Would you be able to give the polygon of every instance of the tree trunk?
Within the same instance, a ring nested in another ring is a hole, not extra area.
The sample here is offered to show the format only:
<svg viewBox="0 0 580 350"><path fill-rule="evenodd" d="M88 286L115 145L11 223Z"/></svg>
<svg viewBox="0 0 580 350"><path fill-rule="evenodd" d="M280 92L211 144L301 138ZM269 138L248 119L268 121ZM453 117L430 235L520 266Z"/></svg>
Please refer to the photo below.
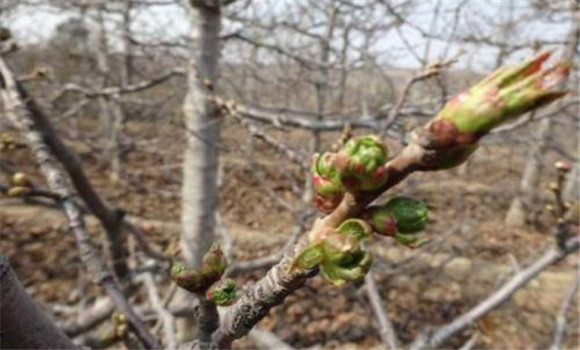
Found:
<svg viewBox="0 0 580 350"><path fill-rule="evenodd" d="M219 75L218 66L220 47L221 11L219 1L192 1L194 30L192 34L194 41L194 50L188 66L187 92L183 107L186 130L186 144L183 167L181 230L181 252L187 263L194 267L200 267L203 256L214 240L215 216L218 203L218 193L217 184L218 174L220 133L222 120L218 107L213 100L217 80ZM193 326L191 320L182 320L178 324L181 341L190 339ZM180 291L180 296L175 299L193 301L190 293Z"/></svg>
<svg viewBox="0 0 580 350"><path fill-rule="evenodd" d="M73 349L78 348L66 335L57 328L50 318L48 318L24 290L13 271L7 259L4 255L0 254L0 306L0 349Z"/></svg>
<svg viewBox="0 0 580 350"><path fill-rule="evenodd" d="M199 3L194 7L196 15L196 27L193 34L196 48L188 67L187 93L183 107L186 130L186 147L183 168L182 207L181 223L182 227L181 242L182 254L188 263L198 268L201 264L202 257L214 240L215 212L218 204L217 180L220 133L222 120L218 108L212 100L218 75L218 61L220 53L220 44L219 35L221 26L220 9L217 0L214 6L203 6Z"/></svg>

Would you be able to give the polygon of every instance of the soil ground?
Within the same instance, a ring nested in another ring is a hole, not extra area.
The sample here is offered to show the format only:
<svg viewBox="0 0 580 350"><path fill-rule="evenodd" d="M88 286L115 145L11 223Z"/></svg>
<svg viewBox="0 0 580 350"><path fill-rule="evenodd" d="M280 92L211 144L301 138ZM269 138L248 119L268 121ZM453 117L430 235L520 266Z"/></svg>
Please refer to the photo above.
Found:
<svg viewBox="0 0 580 350"><path fill-rule="evenodd" d="M410 341L427 325L445 323L475 304L512 271L551 244L551 228L555 221L548 213L540 212L532 224L517 229L505 227L503 220L516 190L524 159L522 150L490 143L484 144L462 174L458 170L418 174L397 187L391 193L407 194L423 199L431 206L430 223L425 235L433 239L431 246L410 251L386 239L376 240L370 246L377 256L376 273L380 292L401 341ZM227 227L236 238L237 259L244 260L266 255L279 250L294 228L296 216L280 205L276 197L293 207L299 206L299 195L293 189L293 185L302 183L305 174L266 145L256 141L253 162L248 162L247 135L239 126L225 127L222 145L221 168L220 212ZM26 289L41 305L61 318L71 317L70 310L80 302L89 302L103 293L84 274L72 237L63 222L43 215L48 209L37 205L23 206L20 200L0 199L0 251L7 255ZM125 161L125 176L118 182L110 181L100 143L90 137L68 141L79 155L93 183L109 202L124 209L130 216L178 224L180 212L181 154L183 139L180 127L171 124L130 122L125 132L136 140ZM380 341L368 306L358 286L349 284L342 288L334 288L317 276L279 307L273 309L260 326L275 333L285 341L298 348L310 347L351 349L380 347ZM447 347L458 347L476 331L480 334L476 348L505 349L547 348L550 344L555 317L562 297L572 282L578 256L572 256L548 271L499 309L486 316L470 329L448 343ZM36 184L44 184L28 151L21 149L2 155L14 169L31 175ZM170 232L145 223L142 228L156 248L169 252L177 250L178 232ZM566 348L579 348L577 302L568 314L570 332L566 336ZM297 147L307 144L308 135L303 133L276 131L274 135ZM238 277L238 284L251 283L264 273L258 272ZM94 123L88 122L80 125L83 135L95 134ZM551 200L549 190L538 189L539 198L547 203ZM236 345L240 348L253 348L252 340L243 340ZM555 174L548 166L543 179L546 184ZM325 146L329 146L337 136L329 133L325 139ZM406 256L419 256L423 248L427 257L405 260ZM556 157L548 153L545 164L553 163ZM93 233L102 242L101 232L94 228Z"/></svg>

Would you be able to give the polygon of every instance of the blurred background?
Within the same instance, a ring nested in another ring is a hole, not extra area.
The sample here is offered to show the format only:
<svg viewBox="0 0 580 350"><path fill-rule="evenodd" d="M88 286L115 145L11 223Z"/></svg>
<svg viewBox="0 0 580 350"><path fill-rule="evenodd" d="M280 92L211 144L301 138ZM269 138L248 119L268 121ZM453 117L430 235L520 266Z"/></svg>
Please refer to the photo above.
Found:
<svg viewBox="0 0 580 350"><path fill-rule="evenodd" d="M430 221L425 235L431 242L414 251L386 239L372 242L375 283L400 341L411 342L425 326L447 323L477 303L553 243L552 233L556 220L549 209L555 200L547 185L556 179L555 161L565 161L573 165L561 193L570 201L578 198L579 72L580 2L539 0L470 1L466 0L238 0L222 9L220 76L216 91L220 98L239 109L238 117L224 117L220 143L217 236L230 243L230 256L241 262L278 253L293 232L314 219L307 173L311 153L330 149L348 121L355 134L377 133L384 136L393 156L405 146L409 131L429 120L451 97L501 66L511 64L550 48L556 58L574 62L565 87L572 92L561 101L493 131L467 163L450 171L416 174L390 192L418 197L430 205ZM195 18L186 0L3 0L0 4L0 25L9 29L18 49L7 57L19 77L50 118L65 142L77 153L98 192L133 218L154 247L170 255L178 251L183 152L185 137L182 107L186 92L186 66L196 48ZM76 314L103 294L83 272L74 243L63 217L46 202L0 197L0 251L6 254L27 291L64 327ZM296 348L375 348L383 346L366 296L355 283L337 289L317 276L270 313L259 326ZM549 348L563 300L578 285L577 254L548 270L447 345L456 349L472 338L476 348L502 349ZM23 146L0 151L0 181L7 181L15 171L29 173L36 183L43 184L30 154ZM564 311L567 321L562 346L571 349L579 346L577 297ZM264 268L238 274L238 284L251 283L264 274ZM258 346L251 337L235 345L240 349ZM78 335L79 339L97 334L106 324ZM169 294L171 282L159 280L160 292ZM0 117L0 130L7 135L14 133ZM91 233L103 235L97 224L89 222ZM136 292L134 303L144 303L144 296Z"/></svg>

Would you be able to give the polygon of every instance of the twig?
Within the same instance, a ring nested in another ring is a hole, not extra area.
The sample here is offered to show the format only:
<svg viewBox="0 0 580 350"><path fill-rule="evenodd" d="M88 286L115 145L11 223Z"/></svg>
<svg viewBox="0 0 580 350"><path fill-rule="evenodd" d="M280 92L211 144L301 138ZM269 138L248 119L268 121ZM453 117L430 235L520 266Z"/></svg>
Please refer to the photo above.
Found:
<svg viewBox="0 0 580 350"><path fill-rule="evenodd" d="M151 273L146 273L143 277L151 304L153 308L161 320L163 327L165 338L165 349L177 349L178 345L176 337L175 320L173 316L164 306L159 294L159 292Z"/></svg>
<svg viewBox="0 0 580 350"><path fill-rule="evenodd" d="M395 350L400 348L398 340L392 324L387 314L384 309L374 278L372 271L365 276L365 290L367 295L374 315L378 324L378 331L383 343L387 346L388 349Z"/></svg>
<svg viewBox="0 0 580 350"><path fill-rule="evenodd" d="M394 123L401 109L404 105L409 94L412 86L416 83L427 79L439 74L442 68L449 66L456 62L461 53L460 51L458 54L444 62L437 62L426 67L418 74L413 75L406 83L401 94L394 105L390 110L382 127L381 136L386 136L387 131Z"/></svg>
<svg viewBox="0 0 580 350"><path fill-rule="evenodd" d="M82 94L89 98L107 95L118 95L139 92L153 87L162 83L175 76L184 75L184 70L176 69L149 80L122 87L117 86L111 87L105 87L98 90L92 90L73 83L68 83L56 94L52 97L51 102L53 103L64 96L67 92L77 92Z"/></svg>
<svg viewBox="0 0 580 350"><path fill-rule="evenodd" d="M256 344L259 348L264 349L287 350L294 350L294 348L280 339L276 335L271 332L267 331L258 328L254 328L250 333L249 336Z"/></svg>
<svg viewBox="0 0 580 350"><path fill-rule="evenodd" d="M234 110L229 114L239 121L241 125L248 129L248 130L252 136L259 139L263 141L270 146L279 153L285 156L289 159L296 164L300 166L301 169L308 169L308 157L299 151L294 149L271 137L258 127L245 119L239 114Z"/></svg>
<svg viewBox="0 0 580 350"><path fill-rule="evenodd" d="M550 348L552 350L557 350L561 348L561 344L566 330L567 318L566 316L568 311L572 304L574 297L578 290L580 283L580 274L576 269L575 273L575 277L570 288L566 292L563 298L560 306L559 311L556 317L556 324L554 329L553 338L552 344Z"/></svg>
<svg viewBox="0 0 580 350"><path fill-rule="evenodd" d="M476 344L479 339L479 332L475 331L472 336L463 344L459 350L471 350Z"/></svg>

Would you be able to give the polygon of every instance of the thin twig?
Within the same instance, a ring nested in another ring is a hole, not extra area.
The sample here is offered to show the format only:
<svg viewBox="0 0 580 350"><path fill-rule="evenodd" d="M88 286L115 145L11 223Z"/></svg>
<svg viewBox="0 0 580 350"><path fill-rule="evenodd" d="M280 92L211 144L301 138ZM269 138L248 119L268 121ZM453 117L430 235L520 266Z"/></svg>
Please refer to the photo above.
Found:
<svg viewBox="0 0 580 350"><path fill-rule="evenodd" d="M563 298L560 306L559 311L556 317L556 324L554 329L553 338L552 344L550 348L552 350L559 350L566 330L567 320L567 313L571 306L580 284L580 274L577 269L575 272L575 277L570 288L566 292Z"/></svg>
<svg viewBox="0 0 580 350"><path fill-rule="evenodd" d="M365 290L367 295L374 315L378 324L378 331L384 345L386 345L388 349L395 350L400 348L396 333L390 320L383 306L380 295L377 288L372 271L365 276Z"/></svg>
<svg viewBox="0 0 580 350"><path fill-rule="evenodd" d="M161 320L163 327L165 338L165 349L177 349L178 345L176 337L175 320L173 316L164 306L159 294L159 292L154 280L152 273L146 273L143 277L151 304L153 308Z"/></svg>

